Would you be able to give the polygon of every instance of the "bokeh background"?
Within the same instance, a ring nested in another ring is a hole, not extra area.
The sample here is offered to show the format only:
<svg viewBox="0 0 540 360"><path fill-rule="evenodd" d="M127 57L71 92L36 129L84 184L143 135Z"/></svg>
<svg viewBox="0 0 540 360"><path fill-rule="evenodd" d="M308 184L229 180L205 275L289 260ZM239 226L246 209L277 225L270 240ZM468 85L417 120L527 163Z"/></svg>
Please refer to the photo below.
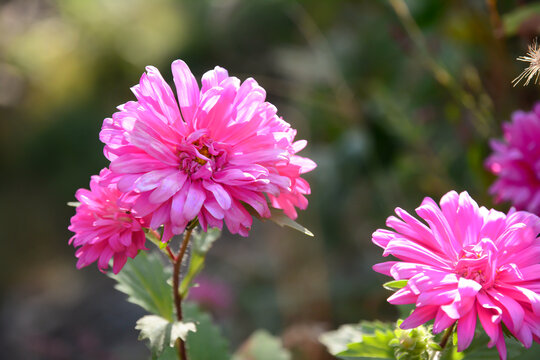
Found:
<svg viewBox="0 0 540 360"><path fill-rule="evenodd" d="M211 313L236 348L257 328L264 328L281 337L296 359L329 359L317 342L319 332L364 319L396 320L397 310L385 303L389 293L380 286L385 279L372 271L371 266L382 259L380 250L371 244L370 234L381 226L397 205L412 211L426 195L438 199L449 190L467 190L481 205L494 206L486 190L493 179L483 168L483 160L489 153L488 138L501 136L500 125L518 108L529 109L540 96L537 85L511 87L511 82L527 65L514 60L540 32L540 5L535 1L303 0L9 0L0 2L0 185L0 357L7 359L146 359L149 355L133 327L142 311L113 289L113 281L91 266L78 272L67 226L75 210L65 205L79 187L87 187L90 175L107 165L98 136L103 118L110 116L118 105L134 98L128 89L137 82L146 65L156 65L172 85L170 63L179 57L188 63L197 78L218 64L240 78L253 77L267 90L268 99L310 144L303 153L318 162L318 168L306 176L312 186L309 208L297 220L315 233L315 239L270 223L256 223L249 239L225 233L212 249L202 276L198 299ZM495 207L507 211L507 203Z"/></svg>

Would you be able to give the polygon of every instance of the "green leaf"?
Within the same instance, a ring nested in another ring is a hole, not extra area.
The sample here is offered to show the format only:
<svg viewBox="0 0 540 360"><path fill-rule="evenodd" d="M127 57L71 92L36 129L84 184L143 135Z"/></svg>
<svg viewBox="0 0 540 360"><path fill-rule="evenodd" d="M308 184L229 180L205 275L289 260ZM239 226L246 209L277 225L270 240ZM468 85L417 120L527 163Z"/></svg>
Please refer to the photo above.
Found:
<svg viewBox="0 0 540 360"><path fill-rule="evenodd" d="M321 335L321 341L328 349L331 354L343 359L394 359L394 352L393 348L389 346L389 342L395 338L393 328L393 324L388 324L376 321L371 322L364 321L357 325L350 325L332 332ZM345 343L349 337L353 342Z"/></svg>
<svg viewBox="0 0 540 360"><path fill-rule="evenodd" d="M158 255L154 253L149 253L141 251L134 259L129 259L120 273L116 275L110 274L109 276L117 281L115 288L120 291L128 295L128 301L138 305L153 314L159 315L169 321L173 321L173 301L172 288L168 281L171 276L170 268L165 267Z"/></svg>
<svg viewBox="0 0 540 360"><path fill-rule="evenodd" d="M135 328L140 331L139 340L148 339L153 358L154 357L159 357L162 353L166 345L170 347L174 347L175 343L178 338L185 340L189 332L195 332L196 328L194 323L176 322L172 322L160 316L154 315L146 315L137 321Z"/></svg>
<svg viewBox="0 0 540 360"><path fill-rule="evenodd" d="M305 234L312 237L315 235L311 231L306 228L295 221L286 216L282 210L278 209L270 209L271 213L271 217L268 219L283 227L289 227Z"/></svg>
<svg viewBox="0 0 540 360"><path fill-rule="evenodd" d="M183 305L183 312L185 321L190 321L195 323L197 328L197 332L188 334L186 343L189 359L196 360L231 360L228 341L222 335L218 327L213 324L209 315L201 311L195 303L185 302Z"/></svg>
<svg viewBox="0 0 540 360"><path fill-rule="evenodd" d="M282 343L280 338L273 336L265 330L256 330L233 356L233 360L290 360L292 357L289 351L283 347Z"/></svg>
<svg viewBox="0 0 540 360"><path fill-rule="evenodd" d="M145 235L147 240L151 242L164 253L167 254L167 251L165 250L168 245L168 243L164 242L161 241L161 236L151 229L146 228L144 229Z"/></svg>
<svg viewBox="0 0 540 360"><path fill-rule="evenodd" d="M511 36L516 35L522 23L527 20L536 15L540 15L540 4L536 3L531 3L531 4L519 6L514 10L508 13L503 16L503 20L504 30L507 36Z"/></svg>
<svg viewBox="0 0 540 360"><path fill-rule="evenodd" d="M220 237L221 231L216 228L211 228L206 232L194 232L192 236L192 251L188 270L181 282L180 288L180 292L183 298L186 298L189 290L193 283L194 278L201 272L204 267L204 263L206 255L215 241Z"/></svg>
<svg viewBox="0 0 540 360"><path fill-rule="evenodd" d="M294 221L284 214L283 210L273 208L269 203L269 207L271 215L269 218L264 218L259 215L257 211L247 204L244 204L246 209L250 214L258 219L263 222L267 220L270 220L282 227L288 227L292 228L309 236L313 237L315 235L311 231Z"/></svg>
<svg viewBox="0 0 540 360"><path fill-rule="evenodd" d="M207 232L197 232L192 235L192 252L199 254L206 254L210 249L213 244L221 235L221 231L217 228L209 228Z"/></svg>
<svg viewBox="0 0 540 360"><path fill-rule="evenodd" d="M286 216L283 211L279 209L270 208L271 216L268 220L270 220L282 227L289 227L305 234L312 237L315 235L311 231L306 228L295 221ZM264 221L266 219L258 217L259 219Z"/></svg>
<svg viewBox="0 0 540 360"><path fill-rule="evenodd" d="M334 355L343 351L347 350L348 344L362 341L362 333L360 324L347 324L340 326L337 330L324 333L319 337L319 341L328 348L329 352Z"/></svg>
<svg viewBox="0 0 540 360"><path fill-rule="evenodd" d="M408 281L409 280L397 280L393 281L390 281L383 284L383 287L388 290L395 291L396 291L406 286Z"/></svg>
<svg viewBox="0 0 540 360"><path fill-rule="evenodd" d="M164 347L163 351L159 356L155 355L152 356L152 360L178 360L178 350L174 347L170 347L166 346L168 347Z"/></svg>

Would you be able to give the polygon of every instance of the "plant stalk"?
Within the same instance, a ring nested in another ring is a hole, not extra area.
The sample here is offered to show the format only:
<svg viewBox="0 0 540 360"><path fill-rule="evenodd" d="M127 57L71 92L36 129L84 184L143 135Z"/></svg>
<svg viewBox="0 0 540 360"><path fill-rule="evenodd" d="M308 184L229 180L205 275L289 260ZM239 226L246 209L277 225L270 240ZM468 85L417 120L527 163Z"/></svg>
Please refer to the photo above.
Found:
<svg viewBox="0 0 540 360"><path fill-rule="evenodd" d="M193 230L197 224L197 222L193 222L192 224L188 225L178 253L176 256L169 251L171 256L170 257L173 263L173 291L174 301L177 317L177 321L182 322L183 318L181 302L183 301L180 291L180 270L185 253ZM185 342L179 338L176 342L179 358L181 360L188 360L186 351Z"/></svg>
<svg viewBox="0 0 540 360"><path fill-rule="evenodd" d="M443 351L448 342L448 341L453 333L456 323L455 321L454 324L446 330L439 344L439 345L441 348L441 352Z"/></svg>

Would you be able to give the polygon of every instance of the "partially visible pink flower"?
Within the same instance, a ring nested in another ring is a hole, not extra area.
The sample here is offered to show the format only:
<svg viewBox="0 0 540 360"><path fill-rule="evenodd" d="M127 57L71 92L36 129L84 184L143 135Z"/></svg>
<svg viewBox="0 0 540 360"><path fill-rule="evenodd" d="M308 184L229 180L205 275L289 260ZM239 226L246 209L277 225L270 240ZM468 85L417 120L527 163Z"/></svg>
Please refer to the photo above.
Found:
<svg viewBox="0 0 540 360"><path fill-rule="evenodd" d="M265 100L265 91L251 78L241 83L236 77L229 77L225 69L217 67L203 75L201 89L185 62L178 60L171 65L178 99L155 67L147 67L138 85L132 88L137 100L120 106L120 111L104 121L100 137L105 144L105 154L111 162L110 168L117 180L120 191L140 194L132 205L139 214L150 218L150 227L156 229L164 224L163 241L183 232L188 222L197 217L204 230L208 227L222 228L223 220L231 232L247 236L253 219L245 206L249 205L262 217L270 217L267 201L271 201L272 206L283 210L291 219L296 217L296 207L303 209L308 205L304 195L311 193L309 184L299 176L316 167L314 161L295 155L306 145L305 141L294 141L296 131L286 122L276 115L277 109Z"/></svg>
<svg viewBox="0 0 540 360"><path fill-rule="evenodd" d="M499 177L491 187L490 191L495 197L496 201L509 201L519 210L527 210L540 216L540 102L534 106L533 111L529 112L518 111L512 114L512 122L503 124L504 141L492 140L490 144L494 152L485 162L486 168Z"/></svg>
<svg viewBox="0 0 540 360"><path fill-rule="evenodd" d="M533 341L540 342L540 237L540 218L532 213L511 211L508 215L481 207L465 192L458 195L454 190L442 197L440 207L430 198L426 198L416 212L426 223L421 222L402 209L396 207L396 213L400 218L392 216L387 219L387 225L395 230L378 229L373 235L373 242L384 249L384 256L392 255L401 260L381 263L374 266L375 271L391 276L396 280L408 280L407 285L388 299L391 304L415 304L416 308L400 327L406 329L413 328L435 318L433 330L437 334L457 322L458 351L462 351L470 345L474 335L477 317L490 339L488 347L496 346L502 359L506 359L506 348L502 327L503 323L515 337L527 347L531 346Z"/></svg>
<svg viewBox="0 0 540 360"><path fill-rule="evenodd" d="M131 212L129 194L124 194L117 189L115 184L106 179L111 175L108 169L103 169L98 176L91 176L90 189L79 189L75 195L80 204L76 209L76 213L71 219L71 224L68 229L76 234L70 239L69 244L79 248L76 251L77 265L79 269L97 261L98 268L102 271L107 270L111 257L113 261L113 271L116 275L125 264L128 257L134 258L141 249L145 249L145 234L143 230L143 221Z"/></svg>
<svg viewBox="0 0 540 360"><path fill-rule="evenodd" d="M196 302L205 308L212 309L218 311L226 311L231 306L232 300L232 295L231 290L225 283L216 281L202 275L199 275L196 279L197 286L190 288L188 299Z"/></svg>

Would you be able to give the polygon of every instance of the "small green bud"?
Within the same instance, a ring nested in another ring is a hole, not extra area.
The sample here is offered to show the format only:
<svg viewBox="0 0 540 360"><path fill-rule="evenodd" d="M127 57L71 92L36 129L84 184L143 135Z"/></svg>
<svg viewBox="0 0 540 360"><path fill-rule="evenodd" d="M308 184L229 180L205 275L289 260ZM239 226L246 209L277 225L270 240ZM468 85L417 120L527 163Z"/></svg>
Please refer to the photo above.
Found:
<svg viewBox="0 0 540 360"><path fill-rule="evenodd" d="M433 341L433 336L431 331L431 327L421 326L408 330L404 330L398 327L403 322L398 319L394 332L395 338L389 341L388 345L394 349L394 356L399 360L428 360L433 351L440 347Z"/></svg>

